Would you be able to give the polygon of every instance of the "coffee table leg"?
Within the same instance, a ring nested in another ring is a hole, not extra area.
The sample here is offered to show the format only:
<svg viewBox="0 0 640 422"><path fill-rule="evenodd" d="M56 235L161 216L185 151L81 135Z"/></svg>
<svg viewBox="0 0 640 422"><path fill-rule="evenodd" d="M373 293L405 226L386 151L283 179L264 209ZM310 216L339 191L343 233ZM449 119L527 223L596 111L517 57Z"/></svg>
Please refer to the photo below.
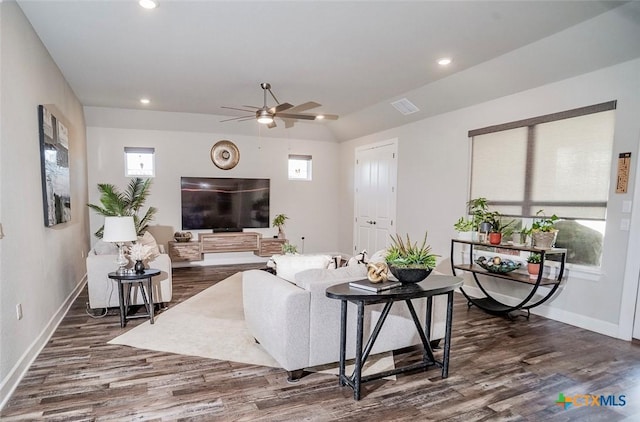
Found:
<svg viewBox="0 0 640 422"><path fill-rule="evenodd" d="M356 340L355 363L354 378L354 400L360 400L361 394L362 359L363 328L364 310L364 302L360 301L358 303L357 327Z"/></svg>
<svg viewBox="0 0 640 422"><path fill-rule="evenodd" d="M345 376L346 344L346 336L347 314L347 301L342 299L341 304L341 323L340 346L340 352L339 375L339 382L340 386L344 386L345 384L344 380Z"/></svg>
<svg viewBox="0 0 640 422"><path fill-rule="evenodd" d="M454 300L453 291L447 292L447 314L446 318L445 341L444 346L443 357L442 378L448 378L448 372L450 349L451 334L452 328L452 324L453 304Z"/></svg>

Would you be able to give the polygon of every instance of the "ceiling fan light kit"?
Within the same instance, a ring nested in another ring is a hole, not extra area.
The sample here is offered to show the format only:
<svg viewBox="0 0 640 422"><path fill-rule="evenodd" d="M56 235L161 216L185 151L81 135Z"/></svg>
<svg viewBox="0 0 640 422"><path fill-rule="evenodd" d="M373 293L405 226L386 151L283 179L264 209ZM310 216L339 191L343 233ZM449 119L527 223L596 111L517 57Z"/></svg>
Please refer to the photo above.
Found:
<svg viewBox="0 0 640 422"><path fill-rule="evenodd" d="M269 124L273 123L273 118L271 114L268 110L264 109L261 109L256 112L257 121L262 124Z"/></svg>
<svg viewBox="0 0 640 422"><path fill-rule="evenodd" d="M280 103L271 90L271 84L263 82L259 85L263 90L263 107L258 107L245 105L244 108L224 106L221 108L240 111L251 114L222 120L222 122L231 121L245 121L255 119L261 124L265 124L269 128L276 127L275 118L283 119L286 128L293 126L294 122L298 120L337 120L339 115L302 113L304 111L321 106L321 104L311 101L295 106L289 103ZM272 107L267 106L267 91L275 101L276 105Z"/></svg>

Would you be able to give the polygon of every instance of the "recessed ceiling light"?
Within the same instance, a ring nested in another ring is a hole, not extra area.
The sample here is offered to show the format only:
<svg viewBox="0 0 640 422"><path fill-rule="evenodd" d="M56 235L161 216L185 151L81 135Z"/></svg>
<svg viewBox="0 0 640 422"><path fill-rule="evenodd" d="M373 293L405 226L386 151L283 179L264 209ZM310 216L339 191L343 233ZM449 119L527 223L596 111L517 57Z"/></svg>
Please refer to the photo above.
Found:
<svg viewBox="0 0 640 422"><path fill-rule="evenodd" d="M316 116L315 119L316 120L321 120L325 118L325 116L320 114Z"/></svg>
<svg viewBox="0 0 640 422"><path fill-rule="evenodd" d="M450 58L445 57L438 60L437 62L439 65L444 66L449 65L452 61L452 59Z"/></svg>
<svg viewBox="0 0 640 422"><path fill-rule="evenodd" d="M141 103L145 105L150 104L150 100L147 98L141 98L140 100L140 104Z"/></svg>
<svg viewBox="0 0 640 422"><path fill-rule="evenodd" d="M140 6L146 9L154 9L154 8L158 7L158 2L154 0L139 0L139 2L138 2Z"/></svg>

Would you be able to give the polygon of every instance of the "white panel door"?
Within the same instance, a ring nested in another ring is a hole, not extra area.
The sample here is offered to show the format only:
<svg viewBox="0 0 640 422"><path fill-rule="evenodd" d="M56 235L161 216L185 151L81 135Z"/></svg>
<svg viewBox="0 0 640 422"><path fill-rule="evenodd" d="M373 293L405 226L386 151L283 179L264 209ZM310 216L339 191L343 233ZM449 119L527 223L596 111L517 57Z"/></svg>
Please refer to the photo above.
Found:
<svg viewBox="0 0 640 422"><path fill-rule="evenodd" d="M397 162L397 140L369 146L356 149L355 176L355 207L354 254L366 249L369 256L379 250L384 248L389 244L390 236L395 234Z"/></svg>

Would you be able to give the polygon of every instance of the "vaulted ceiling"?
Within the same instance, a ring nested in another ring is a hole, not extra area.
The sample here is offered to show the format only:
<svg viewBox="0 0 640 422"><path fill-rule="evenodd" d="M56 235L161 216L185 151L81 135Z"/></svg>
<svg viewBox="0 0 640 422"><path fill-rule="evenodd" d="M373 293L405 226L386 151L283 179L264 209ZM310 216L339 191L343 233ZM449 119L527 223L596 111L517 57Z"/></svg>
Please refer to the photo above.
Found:
<svg viewBox="0 0 640 422"><path fill-rule="evenodd" d="M270 82L279 101L296 105L310 100L323 104L317 110L341 115L339 121L300 123L327 126L337 140L349 139L436 114L640 57L640 2L592 1L211 1L160 0L158 8L146 11L134 1L44 1L20 0L20 6L84 106L153 110L228 116L240 115L221 106L263 105L261 82ZM406 97L421 110L406 117L393 108L389 102ZM225 123L233 133L234 125L257 125L255 121ZM454 60L445 68L435 62L443 56ZM150 105L139 104L142 96L151 99Z"/></svg>

